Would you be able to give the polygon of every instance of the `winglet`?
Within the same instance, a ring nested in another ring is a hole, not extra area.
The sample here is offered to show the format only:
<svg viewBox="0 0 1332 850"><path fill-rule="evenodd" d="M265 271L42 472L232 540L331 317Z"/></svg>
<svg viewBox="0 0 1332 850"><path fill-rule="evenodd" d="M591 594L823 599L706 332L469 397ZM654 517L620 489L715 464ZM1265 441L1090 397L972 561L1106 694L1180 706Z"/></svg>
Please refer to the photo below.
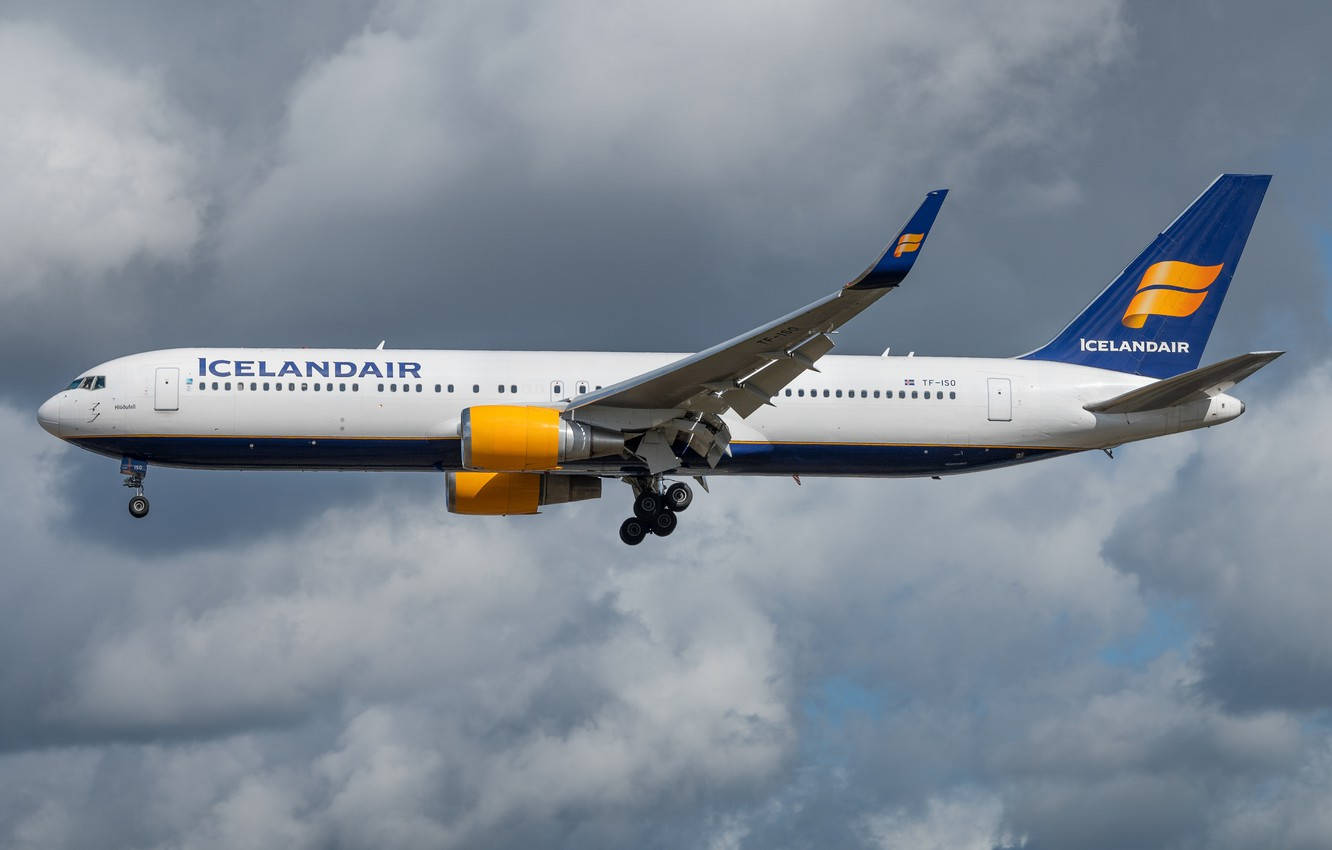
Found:
<svg viewBox="0 0 1332 850"><path fill-rule="evenodd" d="M916 212L889 245L881 257L868 269L844 288L851 290L869 290L895 287L904 279L914 263L947 194L947 188L929 192Z"/></svg>

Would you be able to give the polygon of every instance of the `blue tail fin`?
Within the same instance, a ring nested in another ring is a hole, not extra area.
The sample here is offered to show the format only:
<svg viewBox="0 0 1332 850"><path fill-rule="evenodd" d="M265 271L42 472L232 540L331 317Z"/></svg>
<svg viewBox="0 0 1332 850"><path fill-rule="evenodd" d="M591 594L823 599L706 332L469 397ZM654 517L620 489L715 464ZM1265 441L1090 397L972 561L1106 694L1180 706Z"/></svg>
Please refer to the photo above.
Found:
<svg viewBox="0 0 1332 850"><path fill-rule="evenodd" d="M1270 175L1223 174L1133 261L1088 307L1049 343L1022 358L1060 361L1161 378L1196 369L1270 180Z"/></svg>

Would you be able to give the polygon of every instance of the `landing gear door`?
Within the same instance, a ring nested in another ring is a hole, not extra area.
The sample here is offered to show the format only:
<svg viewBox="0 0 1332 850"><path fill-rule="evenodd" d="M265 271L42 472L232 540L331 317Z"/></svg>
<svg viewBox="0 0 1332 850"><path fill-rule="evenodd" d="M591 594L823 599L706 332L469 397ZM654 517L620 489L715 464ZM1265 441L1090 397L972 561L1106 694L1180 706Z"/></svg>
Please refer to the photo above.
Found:
<svg viewBox="0 0 1332 850"><path fill-rule="evenodd" d="M178 410L179 389L179 367L157 367L155 374L154 409L161 411L173 411Z"/></svg>
<svg viewBox="0 0 1332 850"><path fill-rule="evenodd" d="M1012 421L1011 380L1007 378L988 378L988 421Z"/></svg>

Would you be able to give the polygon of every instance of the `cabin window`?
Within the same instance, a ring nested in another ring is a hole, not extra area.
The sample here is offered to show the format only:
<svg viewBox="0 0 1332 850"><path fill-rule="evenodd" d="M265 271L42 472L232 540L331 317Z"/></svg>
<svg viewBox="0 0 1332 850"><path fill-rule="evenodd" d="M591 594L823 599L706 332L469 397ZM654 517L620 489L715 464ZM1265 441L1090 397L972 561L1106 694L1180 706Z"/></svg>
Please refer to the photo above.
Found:
<svg viewBox="0 0 1332 850"><path fill-rule="evenodd" d="M290 381L287 388L289 392L294 392L296 389L296 384Z"/></svg>
<svg viewBox="0 0 1332 850"><path fill-rule="evenodd" d="M207 389L207 382L203 381L199 381L198 389L202 391Z"/></svg>
<svg viewBox="0 0 1332 850"><path fill-rule="evenodd" d="M439 393L442 391L442 387L439 383L434 386L434 391L435 393Z"/></svg>
<svg viewBox="0 0 1332 850"><path fill-rule="evenodd" d="M918 398L918 392L914 390L911 393L911 398L915 399Z"/></svg>
<svg viewBox="0 0 1332 850"><path fill-rule="evenodd" d="M797 392L798 397L804 397L805 393L804 389L798 389Z"/></svg>
<svg viewBox="0 0 1332 850"><path fill-rule="evenodd" d="M562 384L556 382L552 387L553 394L557 397L562 396Z"/></svg>
<svg viewBox="0 0 1332 850"><path fill-rule="evenodd" d="M452 384L448 384L446 389L448 393L453 393L454 391L454 385Z"/></svg>
<svg viewBox="0 0 1332 850"><path fill-rule="evenodd" d="M354 392L358 392L359 390L359 385L358 383L354 383L350 386L352 386L352 391Z"/></svg>
<svg viewBox="0 0 1332 850"><path fill-rule="evenodd" d="M588 386L586 382L577 382L576 389L578 394L585 394L588 390Z"/></svg>
<svg viewBox="0 0 1332 850"><path fill-rule="evenodd" d="M518 389L517 385L511 385L510 388L510 392L513 393L517 393Z"/></svg>
<svg viewBox="0 0 1332 850"><path fill-rule="evenodd" d="M226 390L230 390L232 386L230 382L225 382L224 385L224 389Z"/></svg>
<svg viewBox="0 0 1332 850"><path fill-rule="evenodd" d="M389 392L397 392L397 383L391 383L387 386L389 386Z"/></svg>
<svg viewBox="0 0 1332 850"><path fill-rule="evenodd" d="M786 397L790 397L793 395L792 390L788 388L789 389L785 389L784 394Z"/></svg>
<svg viewBox="0 0 1332 850"><path fill-rule="evenodd" d="M940 391L936 393L936 400L943 400L944 396L942 391Z"/></svg>
<svg viewBox="0 0 1332 850"><path fill-rule="evenodd" d="M300 386L301 387L301 391L308 391L309 387L308 383L304 382L302 382Z"/></svg>
<svg viewBox="0 0 1332 850"><path fill-rule="evenodd" d="M898 398L903 400L906 396L906 394L904 390L899 390L898 393Z"/></svg>
<svg viewBox="0 0 1332 850"><path fill-rule="evenodd" d="M380 383L379 385L378 383L378 391L383 393L384 389L384 384Z"/></svg>
<svg viewBox="0 0 1332 850"><path fill-rule="evenodd" d="M930 399L931 395L930 391L924 391L923 395L924 399Z"/></svg>
<svg viewBox="0 0 1332 850"><path fill-rule="evenodd" d="M877 399L880 398L880 391L876 389L876 390L873 391L873 398Z"/></svg>
<svg viewBox="0 0 1332 850"><path fill-rule="evenodd" d="M505 391L505 386L501 384L499 384L497 390L498 388L498 393L503 394Z"/></svg>
<svg viewBox="0 0 1332 850"><path fill-rule="evenodd" d="M277 391L282 391L283 387L283 385L279 382L274 384L274 390Z"/></svg>
<svg viewBox="0 0 1332 850"><path fill-rule="evenodd" d="M474 384L473 386L472 384L472 391L475 395L475 393L479 393L479 389L480 389L478 384Z"/></svg>
<svg viewBox="0 0 1332 850"><path fill-rule="evenodd" d="M952 399L956 399L956 392L950 392L949 395L950 400Z"/></svg>
<svg viewBox="0 0 1332 850"><path fill-rule="evenodd" d="M839 389L835 391L835 396L840 399L843 395L843 394L842 390Z"/></svg>
<svg viewBox="0 0 1332 850"><path fill-rule="evenodd" d="M344 383L339 383L338 387L338 391L341 392L345 392L346 390L346 384Z"/></svg>

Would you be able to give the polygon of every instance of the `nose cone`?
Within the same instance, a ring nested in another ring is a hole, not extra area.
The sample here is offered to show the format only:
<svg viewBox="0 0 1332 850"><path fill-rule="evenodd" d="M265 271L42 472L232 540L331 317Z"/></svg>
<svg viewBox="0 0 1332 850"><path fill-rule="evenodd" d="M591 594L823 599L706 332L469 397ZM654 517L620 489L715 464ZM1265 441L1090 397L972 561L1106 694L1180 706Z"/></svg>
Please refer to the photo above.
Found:
<svg viewBox="0 0 1332 850"><path fill-rule="evenodd" d="M59 397L53 397L42 403L37 412L37 419L42 428L53 435L59 436Z"/></svg>

